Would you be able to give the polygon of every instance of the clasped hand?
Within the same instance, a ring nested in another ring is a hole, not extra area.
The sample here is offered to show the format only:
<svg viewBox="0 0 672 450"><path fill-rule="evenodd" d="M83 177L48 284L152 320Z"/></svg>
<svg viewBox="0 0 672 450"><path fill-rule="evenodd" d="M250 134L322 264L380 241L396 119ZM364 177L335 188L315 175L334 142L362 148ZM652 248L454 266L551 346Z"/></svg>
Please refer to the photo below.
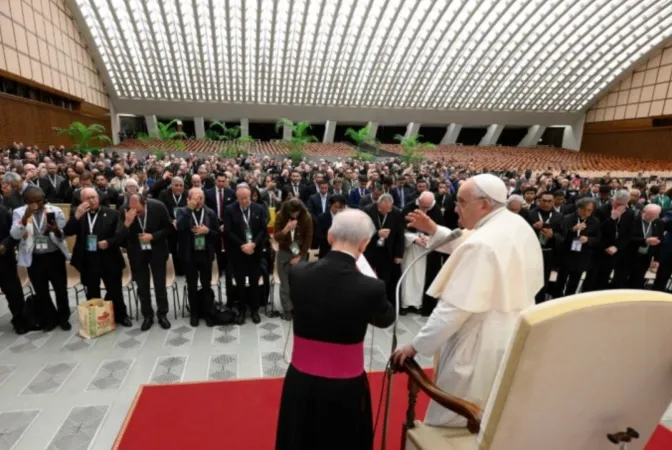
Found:
<svg viewBox="0 0 672 450"><path fill-rule="evenodd" d="M241 250L244 253L248 255L252 255L254 253L255 245L254 243L246 243L248 244L244 244L241 246Z"/></svg>
<svg viewBox="0 0 672 450"><path fill-rule="evenodd" d="M197 226L195 226L191 229L194 234L199 235L204 235L208 233L209 232L209 228L203 224Z"/></svg>

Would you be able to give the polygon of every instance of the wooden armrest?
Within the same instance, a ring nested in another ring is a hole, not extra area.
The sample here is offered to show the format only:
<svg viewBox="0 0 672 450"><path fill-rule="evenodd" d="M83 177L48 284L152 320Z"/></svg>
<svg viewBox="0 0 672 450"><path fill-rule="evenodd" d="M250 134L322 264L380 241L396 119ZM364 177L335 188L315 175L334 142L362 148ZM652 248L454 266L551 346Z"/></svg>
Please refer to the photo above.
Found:
<svg viewBox="0 0 672 450"><path fill-rule="evenodd" d="M397 368L398 371L405 372L409 377L409 388L411 381L433 400L442 406L467 419L467 428L471 433L477 434L480 429L482 410L474 404L447 393L438 388L435 383L431 380L415 360L411 358L407 358L402 366Z"/></svg>

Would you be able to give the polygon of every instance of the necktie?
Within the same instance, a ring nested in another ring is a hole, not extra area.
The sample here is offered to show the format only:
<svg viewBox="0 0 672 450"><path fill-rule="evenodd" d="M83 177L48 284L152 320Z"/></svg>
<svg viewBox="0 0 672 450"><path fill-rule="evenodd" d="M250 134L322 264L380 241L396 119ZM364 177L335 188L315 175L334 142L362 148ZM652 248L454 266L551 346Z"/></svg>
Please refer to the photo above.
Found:
<svg viewBox="0 0 672 450"><path fill-rule="evenodd" d="M223 189L219 189L219 217L222 218L223 218L224 205L224 200Z"/></svg>
<svg viewBox="0 0 672 450"><path fill-rule="evenodd" d="M295 196L299 196L298 187L295 183L293 186Z"/></svg>

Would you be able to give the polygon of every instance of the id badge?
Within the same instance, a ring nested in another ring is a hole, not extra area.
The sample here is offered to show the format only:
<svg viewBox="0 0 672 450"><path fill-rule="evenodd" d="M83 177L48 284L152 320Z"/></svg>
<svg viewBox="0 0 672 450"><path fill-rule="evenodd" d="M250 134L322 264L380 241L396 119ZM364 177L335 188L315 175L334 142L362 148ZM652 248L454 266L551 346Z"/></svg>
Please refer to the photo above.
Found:
<svg viewBox="0 0 672 450"><path fill-rule="evenodd" d="M377 241L377 247L384 247L385 245L385 238L379 238Z"/></svg>
<svg viewBox="0 0 672 450"><path fill-rule="evenodd" d="M38 251L47 251L48 249L47 237L45 236L36 236L35 239L35 249Z"/></svg>
<svg viewBox="0 0 672 450"><path fill-rule="evenodd" d="M88 235L87 238L87 251L90 252L96 252L97 250L97 236L95 235Z"/></svg>
<svg viewBox="0 0 672 450"><path fill-rule="evenodd" d="M141 242L141 250L145 251L149 251L152 249L151 244L151 242Z"/></svg>
<svg viewBox="0 0 672 450"><path fill-rule="evenodd" d="M582 248L582 244L579 239L574 239L572 242L571 247L571 251L580 252Z"/></svg>
<svg viewBox="0 0 672 450"><path fill-rule="evenodd" d="M249 287L250 285L249 281L249 277L246 276L245 279L245 287Z"/></svg>
<svg viewBox="0 0 672 450"><path fill-rule="evenodd" d="M446 208L443 208L442 206L441 210L441 214L444 215L445 215Z"/></svg>
<svg viewBox="0 0 672 450"><path fill-rule="evenodd" d="M174 207L173 210L173 217L176 218L177 218L177 213L179 208L178 207Z"/></svg>
<svg viewBox="0 0 672 450"><path fill-rule="evenodd" d="M194 249L197 251L201 251L205 249L205 237L203 236L195 236L194 239Z"/></svg>
<svg viewBox="0 0 672 450"><path fill-rule="evenodd" d="M252 243L253 241L253 237L252 232L248 229L246 229L245 234L245 236L247 243Z"/></svg>
<svg viewBox="0 0 672 450"><path fill-rule="evenodd" d="M545 236L540 234L539 237L539 241L542 246L547 244L548 238Z"/></svg>
<svg viewBox="0 0 672 450"><path fill-rule="evenodd" d="M296 242L292 242L289 247L290 250L293 256L298 256L300 253L300 247L298 243Z"/></svg>
<svg viewBox="0 0 672 450"><path fill-rule="evenodd" d="M649 250L649 245L644 245L646 246L640 246L638 249L638 253L641 255L647 255Z"/></svg>

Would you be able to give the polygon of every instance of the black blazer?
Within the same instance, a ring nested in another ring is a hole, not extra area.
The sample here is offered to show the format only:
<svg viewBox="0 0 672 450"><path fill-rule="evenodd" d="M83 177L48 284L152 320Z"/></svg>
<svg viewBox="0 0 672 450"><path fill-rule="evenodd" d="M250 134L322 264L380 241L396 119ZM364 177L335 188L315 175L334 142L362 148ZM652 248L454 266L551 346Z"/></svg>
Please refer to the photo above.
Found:
<svg viewBox="0 0 672 450"><path fill-rule="evenodd" d="M331 211L327 211L326 213L322 214L317 217L316 227L314 227L314 235L319 247L318 257L323 258L331 249L330 245L327 238L329 230L332 224L333 218Z"/></svg>
<svg viewBox="0 0 672 450"><path fill-rule="evenodd" d="M298 196L294 194L293 185L290 181L289 183L285 185L282 189L282 194L283 202L291 196L293 196L302 200L304 199L305 194L306 190L306 186L303 184L299 184L298 188L299 192Z"/></svg>
<svg viewBox="0 0 672 450"><path fill-rule="evenodd" d="M79 188L73 191L72 196L70 215L72 217L74 213L78 206L82 204L81 196L81 192L82 188ZM110 207L111 203L107 193L106 192L102 192L97 189L96 188L96 192L98 192L100 205L106 207Z"/></svg>
<svg viewBox="0 0 672 450"><path fill-rule="evenodd" d="M631 257L646 256L639 253L639 248L647 245L644 238L644 232L647 227L641 219L641 213L638 213L631 228L632 232L628 252ZM660 240L660 244L656 246L648 246L647 257L651 258L652 257L657 261L661 246L662 245L665 231L665 223L660 219L656 219L651 222L651 227L649 237L655 237Z"/></svg>
<svg viewBox="0 0 672 450"><path fill-rule="evenodd" d="M73 194L76 189L71 185L69 180L64 180L59 186L57 197L59 202L66 203L72 203L73 198Z"/></svg>
<svg viewBox="0 0 672 450"><path fill-rule="evenodd" d="M104 266L106 271L114 271L120 273L125 266L124 260L119 246L120 242L116 232L119 225L119 212L107 207L101 206L93 228L93 234L97 236L97 241L107 241L109 245L105 250L98 249L100 261L104 261ZM66 236L76 236L72 257L70 264L74 267L81 273L86 270L87 262L86 256L87 250L87 237L89 234L88 214L84 214L78 221L72 213L63 231ZM123 218L121 221L123 227Z"/></svg>
<svg viewBox="0 0 672 450"><path fill-rule="evenodd" d="M329 205L328 200L329 194L327 194L327 199L325 203L325 211L322 211L322 206L321 197L319 193L310 196L306 205L308 210L312 215L317 216L329 210Z"/></svg>
<svg viewBox="0 0 672 450"><path fill-rule="evenodd" d="M249 223L253 238L253 242L256 244L254 254L248 255L242 252L241 246L246 243L245 233L246 225L241 208L237 202L230 205L225 209L224 224L226 246L227 252L233 260L242 261L246 261L250 259L260 259L264 248L269 239L267 224L268 220L265 209L262 205L252 202L249 207L250 213Z"/></svg>
<svg viewBox="0 0 672 450"><path fill-rule="evenodd" d="M183 261L191 261L194 250L194 234L191 229L196 225L192 215L192 211L185 207L183 207L177 210L177 247L178 257ZM213 258L215 251L219 246L218 238L219 234L219 221L214 211L206 206L203 220L203 224L210 230L206 236L206 244L205 251L210 261ZM201 216L200 212L193 212L199 221Z"/></svg>
<svg viewBox="0 0 672 450"><path fill-rule="evenodd" d="M458 223L459 217L455 210L456 205L453 195L449 194L437 194L435 195L437 206L439 207L439 211L444 210L442 215L444 220L445 226L452 230L453 229L458 228Z"/></svg>
<svg viewBox="0 0 672 450"><path fill-rule="evenodd" d="M600 222L592 215L585 220L586 228L578 233L572 229L579 223L579 218L578 213L573 213L564 217L564 224L565 238L561 245L562 252L561 265L571 271L575 271L582 272L589 269L593 254L597 251L604 252L600 247L601 235L601 229ZM588 239L586 243L582 245L580 252L572 251L571 248L573 241L579 236L584 236Z"/></svg>
<svg viewBox="0 0 672 450"><path fill-rule="evenodd" d="M45 194L45 198L48 203L59 203L58 193L58 189L63 182L61 177L61 183L56 183L56 187L54 187L49 179L45 177L41 177L38 182Z"/></svg>
<svg viewBox="0 0 672 450"><path fill-rule="evenodd" d="M16 266L15 246L19 243L10 236L10 231L12 223L12 213L4 206L0 204L0 245L6 249L5 254L0 256L0 270L7 266Z"/></svg>
<svg viewBox="0 0 672 450"><path fill-rule="evenodd" d="M17 191L13 191L9 196L3 198L3 204L8 210L12 211L24 205L23 197L21 193Z"/></svg>
<svg viewBox="0 0 672 450"><path fill-rule="evenodd" d="M205 202L206 206L214 211L217 217L217 188L205 190ZM236 196L234 190L230 188L225 188L223 193L224 199L224 208L236 202ZM222 211L222 217L219 217L221 221L223 218L224 211Z"/></svg>
<svg viewBox="0 0 672 450"><path fill-rule="evenodd" d="M630 241L632 234L632 228L634 221L634 210L628 209L621 215L620 220L615 221L611 219L611 214L612 208L611 204L607 204L595 210L595 216L601 223L601 248L605 249L611 246L616 246L618 250L614 256L624 253L630 245Z"/></svg>
<svg viewBox="0 0 672 450"><path fill-rule="evenodd" d="M167 209L163 203L157 200L151 199L146 199L146 206L147 222L145 232L152 234L151 246L152 259L156 261L168 259L169 250L166 238L174 229ZM139 222L139 218L136 218L131 225L127 228L124 223L125 213L128 208L127 205L121 208L121 214L117 231L117 238L124 241L131 261L141 257L142 252L140 243L137 236L143 232Z"/></svg>
<svg viewBox="0 0 672 450"><path fill-rule="evenodd" d="M166 206L168 212L171 219L176 219L174 212L175 208L185 207L187 203L187 198L188 194L185 192L183 192L181 197L177 196L178 203L176 204L174 197L173 199L172 189L165 189L159 194L158 199L160 201Z"/></svg>
<svg viewBox="0 0 672 450"><path fill-rule="evenodd" d="M394 321L395 316L394 309L387 299L385 284L382 280L369 277L358 271L353 257L345 253L331 251L325 258L313 263L301 262L291 267L289 273L289 284L291 289L293 305L294 335L309 339L332 343L355 344L364 341L368 324L383 328L390 326Z"/></svg>
<svg viewBox="0 0 672 450"><path fill-rule="evenodd" d="M542 249L557 251L561 251L566 234L565 227L564 215L553 210L548 213L543 212L537 208L533 208L528 211L528 222L531 226L541 220L544 224L544 228L551 228L553 232L553 236L547 239L544 245L542 245ZM536 235L540 240L541 232L542 231L534 229Z"/></svg>
<svg viewBox="0 0 672 450"><path fill-rule="evenodd" d="M117 190L111 187L109 187L104 191L96 187L96 192L99 194L101 205L108 206L114 206L118 209L120 207L122 202L122 198Z"/></svg>
<svg viewBox="0 0 672 450"><path fill-rule="evenodd" d="M377 233L381 228L382 223L379 219L377 204L371 204L363 210L371 219L376 229L376 233L371 239L365 251L366 258L372 261L376 260L383 256L388 259L397 258L402 258L404 253L404 229L405 221L400 210L395 207L388 214L382 227L390 230L390 235L385 241L385 247L381 248L377 246L378 237ZM384 248L385 252L384 255L380 255L380 251Z"/></svg>

